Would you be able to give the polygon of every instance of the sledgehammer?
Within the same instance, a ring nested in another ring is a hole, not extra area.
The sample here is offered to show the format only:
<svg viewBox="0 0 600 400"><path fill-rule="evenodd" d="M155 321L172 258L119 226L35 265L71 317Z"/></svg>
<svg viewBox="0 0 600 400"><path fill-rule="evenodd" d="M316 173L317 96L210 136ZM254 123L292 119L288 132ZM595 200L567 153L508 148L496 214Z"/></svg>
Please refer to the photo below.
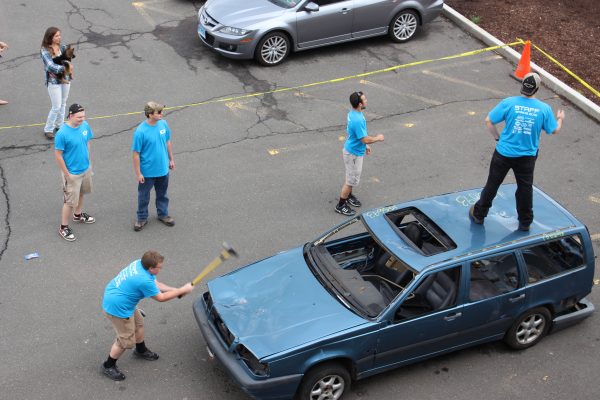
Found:
<svg viewBox="0 0 600 400"><path fill-rule="evenodd" d="M193 286L197 284L216 268L224 261L232 256L238 258L238 253L234 249L225 242L222 245L223 249L221 253L212 261L192 280L191 285ZM177 296L180 298L183 296Z"/></svg>

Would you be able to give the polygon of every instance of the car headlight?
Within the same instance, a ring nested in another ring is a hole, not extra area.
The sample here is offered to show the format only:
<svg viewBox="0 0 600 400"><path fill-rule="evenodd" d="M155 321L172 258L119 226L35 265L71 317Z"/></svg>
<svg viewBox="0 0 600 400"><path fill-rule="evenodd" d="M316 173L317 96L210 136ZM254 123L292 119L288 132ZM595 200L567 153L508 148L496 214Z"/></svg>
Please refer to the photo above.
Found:
<svg viewBox="0 0 600 400"><path fill-rule="evenodd" d="M243 36L252 31L249 30L238 28L227 26L224 27L219 30L224 33L229 34L236 36Z"/></svg>

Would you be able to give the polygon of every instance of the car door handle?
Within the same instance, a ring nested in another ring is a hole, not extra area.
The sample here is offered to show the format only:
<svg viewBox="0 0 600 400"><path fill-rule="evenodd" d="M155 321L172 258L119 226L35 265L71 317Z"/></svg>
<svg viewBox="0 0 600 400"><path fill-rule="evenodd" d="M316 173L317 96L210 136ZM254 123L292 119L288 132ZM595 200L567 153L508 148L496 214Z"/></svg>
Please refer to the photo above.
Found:
<svg viewBox="0 0 600 400"><path fill-rule="evenodd" d="M513 303L521 300L525 298L525 294L524 293L520 295L515 297L509 298L509 302Z"/></svg>
<svg viewBox="0 0 600 400"><path fill-rule="evenodd" d="M340 12L340 13L345 14L349 12L350 11L352 10L348 8L342 8Z"/></svg>
<svg viewBox="0 0 600 400"><path fill-rule="evenodd" d="M453 321L453 320L462 316L462 314L461 312L457 312L457 313L450 314L444 317L443 319L446 321Z"/></svg>

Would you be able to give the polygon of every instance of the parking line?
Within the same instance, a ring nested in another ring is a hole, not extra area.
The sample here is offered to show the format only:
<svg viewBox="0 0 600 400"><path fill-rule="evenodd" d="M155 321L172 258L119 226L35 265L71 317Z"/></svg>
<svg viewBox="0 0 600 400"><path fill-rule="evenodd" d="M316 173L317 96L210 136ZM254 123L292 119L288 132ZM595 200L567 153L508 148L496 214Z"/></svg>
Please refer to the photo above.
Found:
<svg viewBox="0 0 600 400"><path fill-rule="evenodd" d="M420 96L395 90L387 86L383 85L373 82L365 80L360 80L360 83L369 86L375 87L382 90L404 97L409 97L423 102L434 105L441 105L444 103L434 100L430 99Z"/></svg>
<svg viewBox="0 0 600 400"><path fill-rule="evenodd" d="M591 195L587 198L592 202L600 204L600 197L598 197L594 195Z"/></svg>
<svg viewBox="0 0 600 400"><path fill-rule="evenodd" d="M600 233L598 233L590 235L592 241L600 241Z"/></svg>
<svg viewBox="0 0 600 400"><path fill-rule="evenodd" d="M449 82L460 84L466 86L485 91L487 91L500 96L509 96L509 94L504 92L489 88L466 81L446 76L429 70L423 70L422 73L426 75L431 76L448 81Z"/></svg>
<svg viewBox="0 0 600 400"><path fill-rule="evenodd" d="M136 10L146 21L150 26L155 27L157 24L155 20L146 12L144 2L133 2L132 5Z"/></svg>

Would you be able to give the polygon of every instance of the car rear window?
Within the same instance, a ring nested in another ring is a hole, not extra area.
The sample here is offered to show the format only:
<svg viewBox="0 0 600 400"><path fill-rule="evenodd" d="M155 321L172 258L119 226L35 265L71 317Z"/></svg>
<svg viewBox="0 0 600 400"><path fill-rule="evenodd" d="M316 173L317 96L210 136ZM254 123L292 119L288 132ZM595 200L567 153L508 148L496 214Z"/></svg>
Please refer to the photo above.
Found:
<svg viewBox="0 0 600 400"><path fill-rule="evenodd" d="M456 245L449 236L428 217L415 207L405 208L406 209L397 210L386 213L385 217L400 237L414 249L423 255L428 256L455 249Z"/></svg>
<svg viewBox="0 0 600 400"><path fill-rule="evenodd" d="M575 235L548 242L541 243L523 250L522 254L526 264L528 273L528 282L533 283L545 279L572 269L578 268L584 265L584 253L579 236Z"/></svg>

